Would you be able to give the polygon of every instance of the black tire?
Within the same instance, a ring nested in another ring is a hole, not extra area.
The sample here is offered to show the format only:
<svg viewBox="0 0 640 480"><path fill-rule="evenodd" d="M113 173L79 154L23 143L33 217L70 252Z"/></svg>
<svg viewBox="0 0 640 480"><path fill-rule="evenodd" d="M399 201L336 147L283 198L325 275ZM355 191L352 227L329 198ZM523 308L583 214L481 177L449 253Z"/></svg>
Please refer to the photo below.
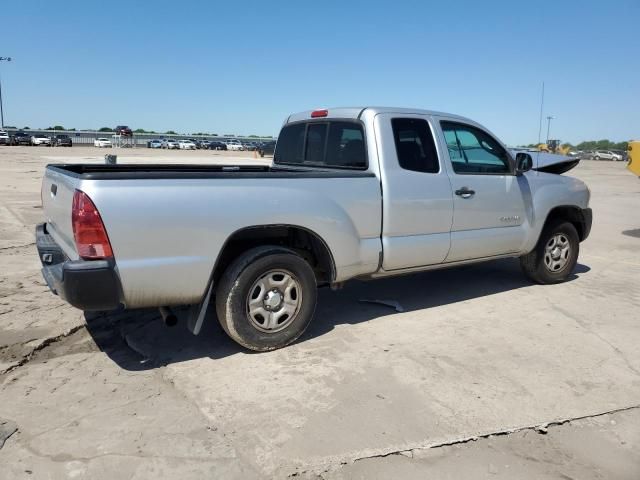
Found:
<svg viewBox="0 0 640 480"><path fill-rule="evenodd" d="M533 251L519 258L523 272L530 279L539 284L553 284L565 281L573 271L577 263L579 252L579 237L576 229L573 224L563 221L558 221L546 226L541 234L537 244ZM546 249L554 237L559 236L568 239L569 250L567 256L566 261L562 267L554 270L547 264L554 259L549 255L546 260L547 254Z"/></svg>
<svg viewBox="0 0 640 480"><path fill-rule="evenodd" d="M216 288L216 310L219 322L224 330L234 341L251 350L258 351L269 351L289 345L301 336L312 320L317 300L317 287L314 272L306 261L292 250L276 246L264 246L251 249L239 256L225 271ZM250 316L247 302L255 289L255 281L275 270L288 272L295 279L300 289L299 295L301 299L296 311L291 317L286 319L286 328L272 332L260 330Z"/></svg>

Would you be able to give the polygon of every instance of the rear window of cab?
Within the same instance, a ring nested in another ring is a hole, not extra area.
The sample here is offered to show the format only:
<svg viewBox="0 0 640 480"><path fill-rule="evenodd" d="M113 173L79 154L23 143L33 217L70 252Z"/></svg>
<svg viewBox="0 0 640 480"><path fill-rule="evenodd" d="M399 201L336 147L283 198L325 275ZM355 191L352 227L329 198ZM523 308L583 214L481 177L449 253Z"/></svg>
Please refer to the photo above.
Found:
<svg viewBox="0 0 640 480"><path fill-rule="evenodd" d="M320 121L293 123L284 127L279 135L274 156L274 163L282 165L293 165L345 169L367 169L367 160L363 127L359 122L351 121Z"/></svg>

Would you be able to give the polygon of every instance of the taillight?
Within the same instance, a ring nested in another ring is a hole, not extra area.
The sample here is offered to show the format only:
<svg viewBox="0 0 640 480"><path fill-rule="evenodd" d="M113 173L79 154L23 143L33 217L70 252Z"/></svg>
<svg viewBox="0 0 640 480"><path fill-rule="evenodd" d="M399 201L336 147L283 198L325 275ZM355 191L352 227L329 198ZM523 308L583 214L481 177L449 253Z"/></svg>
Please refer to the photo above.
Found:
<svg viewBox="0 0 640 480"><path fill-rule="evenodd" d="M327 117L328 115L328 110L324 109L322 110L318 110L312 111L311 116L311 118Z"/></svg>
<svg viewBox="0 0 640 480"><path fill-rule="evenodd" d="M80 190L76 190L74 194L72 208L72 226L76 245L79 256L84 259L103 259L113 257L112 249L103 223L100 214L89 196Z"/></svg>

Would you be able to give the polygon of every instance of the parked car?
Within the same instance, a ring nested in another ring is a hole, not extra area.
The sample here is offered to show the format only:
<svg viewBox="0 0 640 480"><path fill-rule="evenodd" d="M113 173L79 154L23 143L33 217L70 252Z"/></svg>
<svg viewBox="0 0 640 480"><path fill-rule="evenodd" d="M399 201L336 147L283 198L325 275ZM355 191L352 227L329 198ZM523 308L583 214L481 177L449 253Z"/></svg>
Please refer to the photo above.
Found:
<svg viewBox="0 0 640 480"><path fill-rule="evenodd" d="M0 130L0 145L10 145L11 141L10 140L9 134L5 131Z"/></svg>
<svg viewBox="0 0 640 480"><path fill-rule="evenodd" d="M622 161L627 162L628 160L628 152L623 150L611 150L611 152L619 156L620 158L621 159L617 161Z"/></svg>
<svg viewBox="0 0 640 480"><path fill-rule="evenodd" d="M55 135L52 139L52 146L63 146L72 147L72 140L70 136L65 134L57 134L59 135Z"/></svg>
<svg viewBox="0 0 640 480"><path fill-rule="evenodd" d="M373 279L510 257L519 258L524 274L537 283L554 284L570 278L577 262L581 242L588 237L591 227L590 191L581 180L556 173L564 163L577 164L579 160L547 154L552 164L535 167L544 174L532 172L532 155L519 151L514 157L494 135L477 122L455 115L414 109L364 107L301 112L288 117L278 137L273 166L173 165L115 165L108 169L96 164L47 165L42 185L43 213L48 222L36 226L36 242L45 280L53 292L80 309L104 311L119 308L160 307L163 318L170 319L172 305L191 305L187 324L193 333L199 333L209 305L213 303L224 331L242 346L257 351L273 350L297 340L313 319L318 286L329 285L337 289L348 279ZM462 291L464 283L450 287Z"/></svg>
<svg viewBox="0 0 640 480"><path fill-rule="evenodd" d="M162 148L162 141L158 139L152 139L154 140L150 140L147 144L148 148L159 149L157 148Z"/></svg>
<svg viewBox="0 0 640 480"><path fill-rule="evenodd" d="M604 151L600 150L594 152L592 158L595 160L605 160L618 161L622 161L623 159L622 155L615 153L611 151Z"/></svg>
<svg viewBox="0 0 640 480"><path fill-rule="evenodd" d="M205 139L200 139L195 142L198 149L208 149L210 141Z"/></svg>
<svg viewBox="0 0 640 480"><path fill-rule="evenodd" d="M179 149L192 150L196 150L196 144L192 141L188 139L183 139L178 141Z"/></svg>
<svg viewBox="0 0 640 480"><path fill-rule="evenodd" d="M227 150L227 146L226 143L219 141L210 141L208 147L208 149L213 150Z"/></svg>
<svg viewBox="0 0 640 480"><path fill-rule="evenodd" d="M36 146L44 145L47 146L51 146L51 138L46 135L42 134L35 134L31 136L31 145Z"/></svg>
<svg viewBox="0 0 640 480"><path fill-rule="evenodd" d="M228 151L243 151L244 147L240 141L236 140L227 140L225 143Z"/></svg>
<svg viewBox="0 0 640 480"><path fill-rule="evenodd" d="M11 144L14 145L31 145L31 136L25 132L19 131L15 132L11 138Z"/></svg>
<svg viewBox="0 0 640 480"><path fill-rule="evenodd" d="M112 141L108 138L103 137L99 138L94 139L94 146L100 148L104 148L111 147L112 145Z"/></svg>
<svg viewBox="0 0 640 480"><path fill-rule="evenodd" d="M115 127L114 131L115 135L128 136L132 136L133 134L132 130L127 126L125 125L120 125Z"/></svg>
<svg viewBox="0 0 640 480"><path fill-rule="evenodd" d="M257 149L261 157L263 157L266 155L272 156L274 153L276 142L274 141L271 141L267 142L260 143Z"/></svg>
<svg viewBox="0 0 640 480"><path fill-rule="evenodd" d="M180 149L179 145L178 140L172 139L164 139L162 143L162 148L167 149Z"/></svg>

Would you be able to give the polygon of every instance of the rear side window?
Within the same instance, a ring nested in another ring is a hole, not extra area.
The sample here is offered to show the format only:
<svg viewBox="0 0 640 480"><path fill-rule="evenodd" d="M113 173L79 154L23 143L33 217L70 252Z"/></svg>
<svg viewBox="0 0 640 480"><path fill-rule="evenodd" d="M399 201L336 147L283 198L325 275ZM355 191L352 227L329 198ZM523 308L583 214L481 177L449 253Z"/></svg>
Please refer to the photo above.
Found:
<svg viewBox="0 0 640 480"><path fill-rule="evenodd" d="M469 125L451 122L441 122L441 124L454 172L460 174L507 174L511 172L508 153L498 142L485 132Z"/></svg>
<svg viewBox="0 0 640 480"><path fill-rule="evenodd" d="M300 165L334 168L367 169L367 161L363 129L359 123L343 121L330 121L328 122L309 122L289 125L283 128L278 139L274 160L277 164ZM295 148L291 147L295 142Z"/></svg>
<svg viewBox="0 0 640 480"><path fill-rule="evenodd" d="M394 118L391 121L397 155L400 167L406 170L428 173L439 173L439 164L433 136L427 121L421 119L405 118Z"/></svg>

